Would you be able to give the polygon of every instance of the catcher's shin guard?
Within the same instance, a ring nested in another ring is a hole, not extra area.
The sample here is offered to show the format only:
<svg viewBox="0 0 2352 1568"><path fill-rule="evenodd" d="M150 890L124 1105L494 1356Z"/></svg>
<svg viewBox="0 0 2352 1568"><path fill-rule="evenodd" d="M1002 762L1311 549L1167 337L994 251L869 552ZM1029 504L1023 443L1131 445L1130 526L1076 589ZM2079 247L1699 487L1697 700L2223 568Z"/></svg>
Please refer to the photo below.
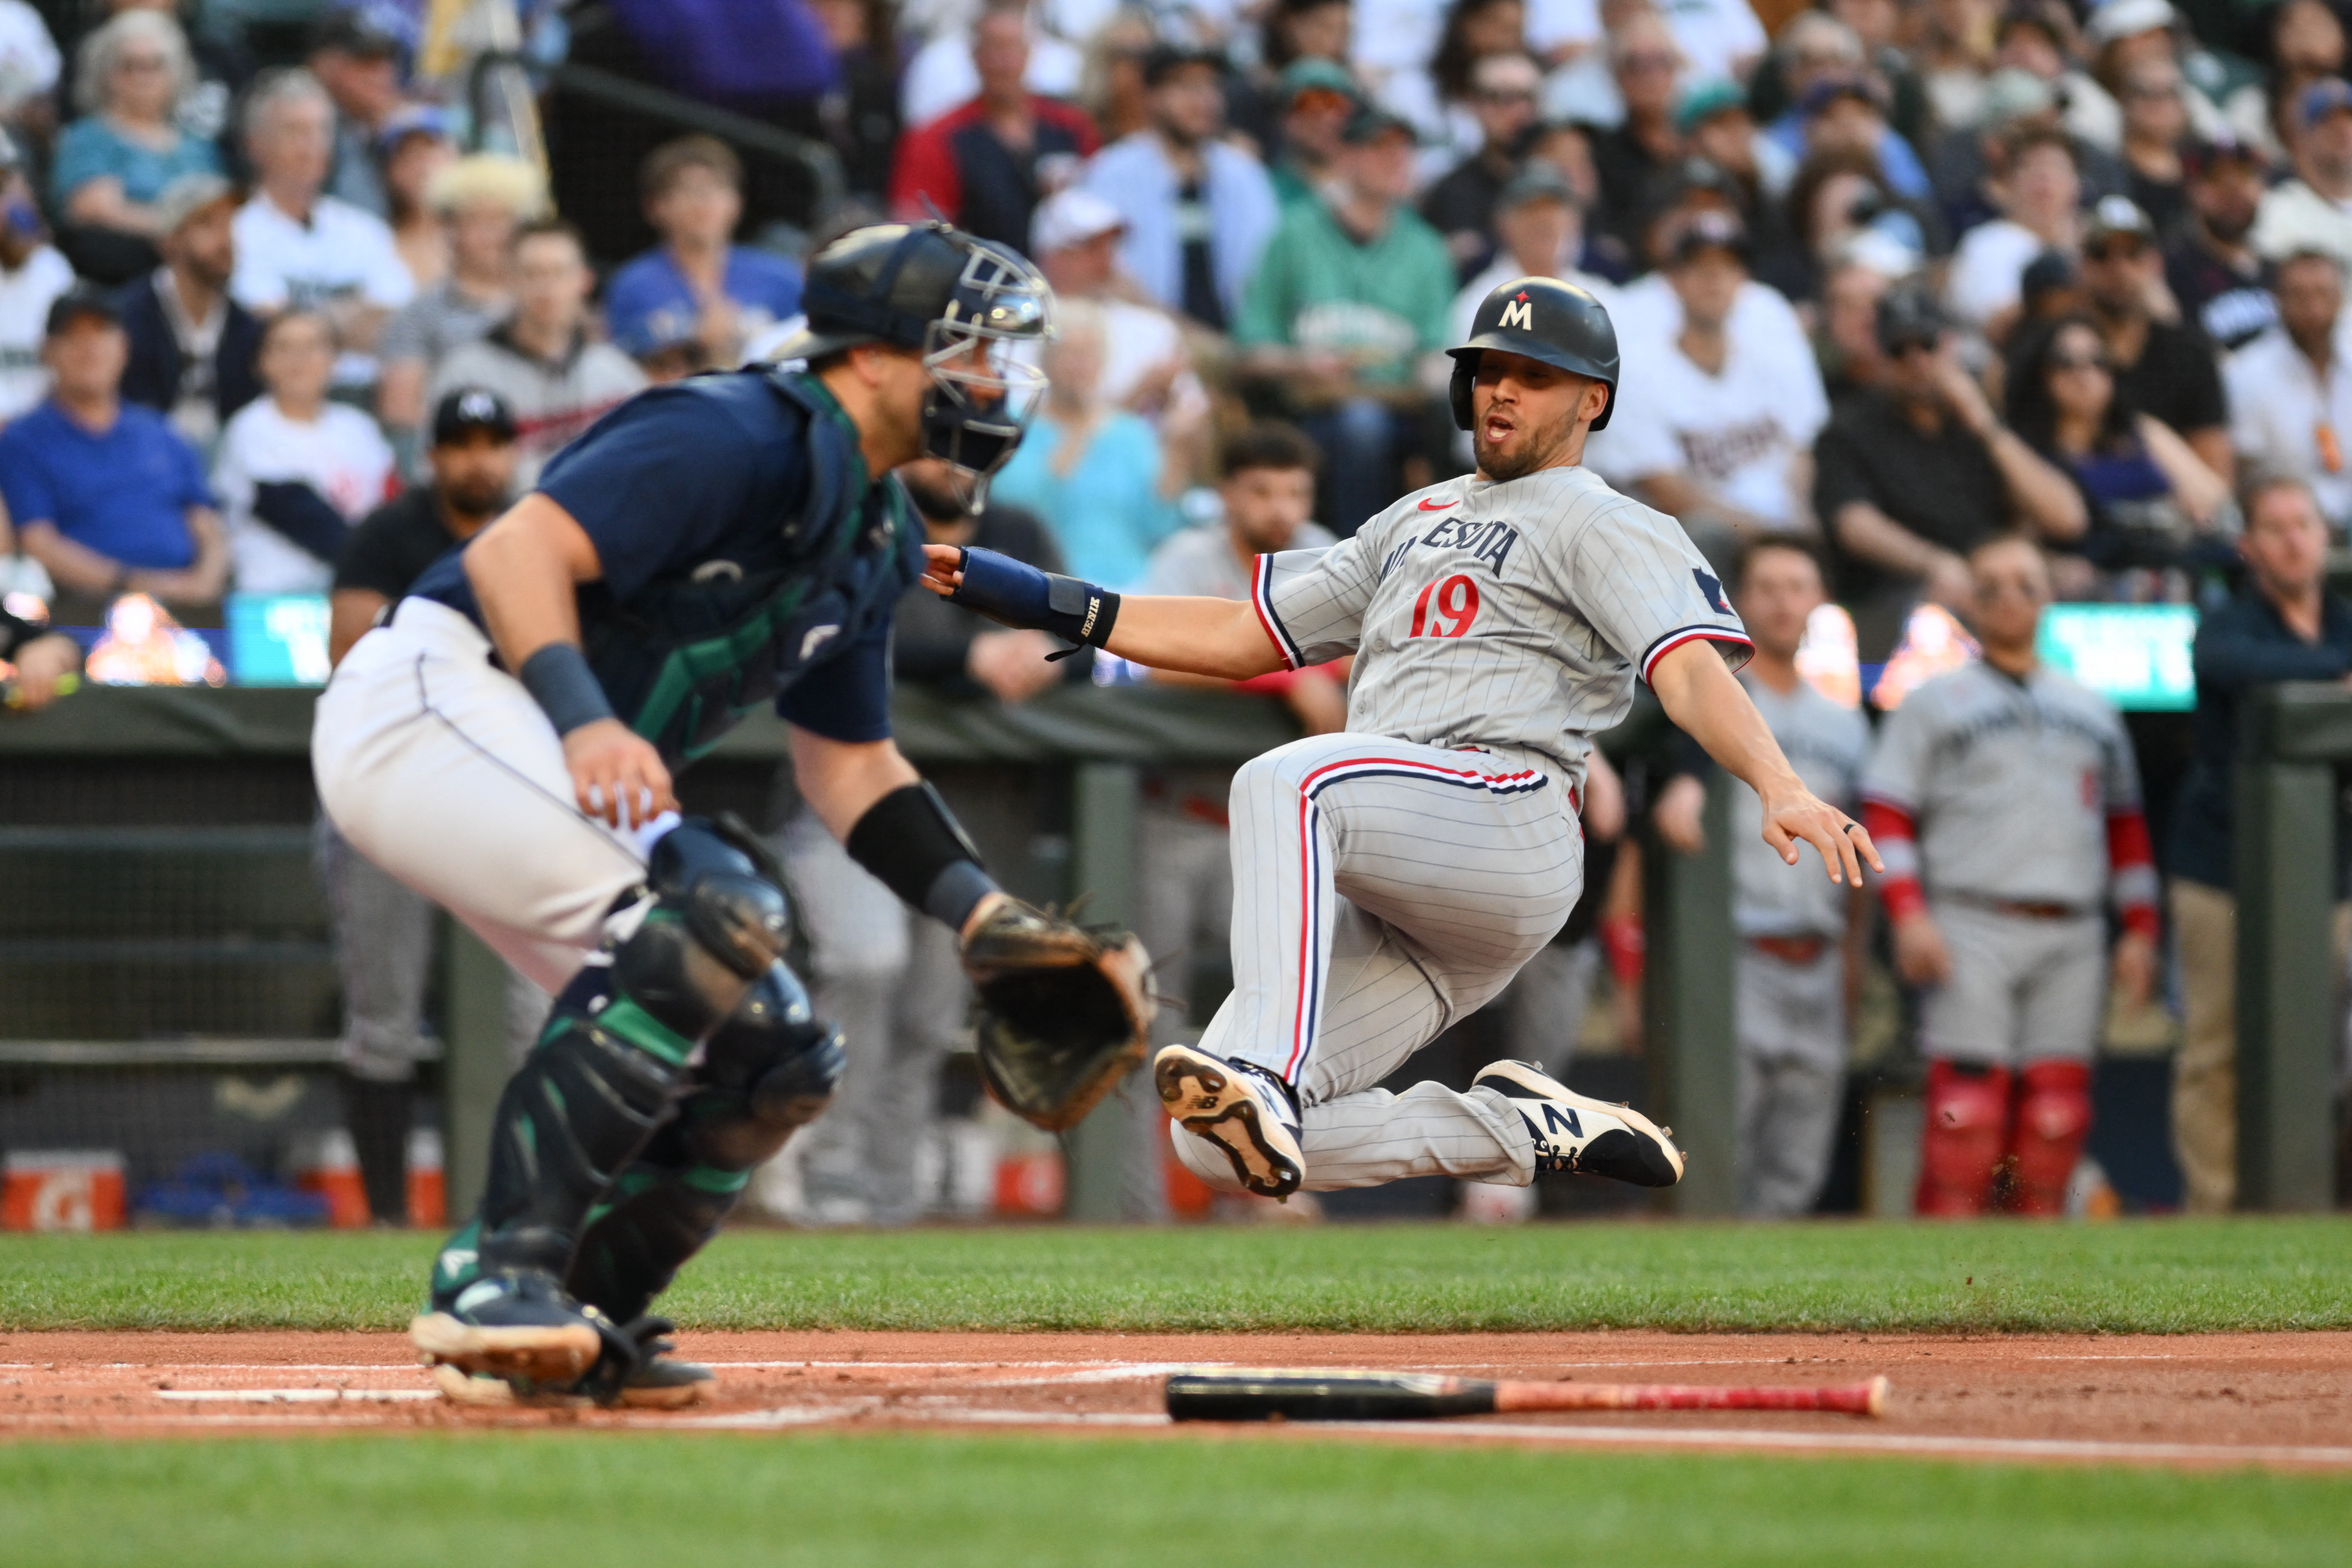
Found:
<svg viewBox="0 0 2352 1568"><path fill-rule="evenodd" d="M2026 1065L2019 1074L2020 1090L2008 1148L2012 1163L2011 1207L2021 1214L2056 1215L2064 1212L2065 1193L2093 1120L2088 1064L2069 1060L2042 1060Z"/></svg>
<svg viewBox="0 0 2352 1568"><path fill-rule="evenodd" d="M2008 1069L1938 1059L1930 1063L1920 1173L1916 1201L1916 1212L1922 1215L1963 1216L1985 1213L2005 1140L2011 1079Z"/></svg>

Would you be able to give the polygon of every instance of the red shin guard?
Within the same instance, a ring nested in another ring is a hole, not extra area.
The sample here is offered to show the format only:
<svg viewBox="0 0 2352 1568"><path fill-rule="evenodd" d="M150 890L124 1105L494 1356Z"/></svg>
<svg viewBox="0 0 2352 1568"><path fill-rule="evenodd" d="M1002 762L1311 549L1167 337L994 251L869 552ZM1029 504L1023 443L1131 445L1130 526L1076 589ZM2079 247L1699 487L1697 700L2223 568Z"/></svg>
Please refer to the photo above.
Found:
<svg viewBox="0 0 2352 1568"><path fill-rule="evenodd" d="M2056 1215L2063 1212L2066 1188L2092 1122L2089 1066L2074 1060L2045 1060L2026 1065L2019 1074L2021 1091L2009 1145L2012 1166L2011 1206L2021 1214Z"/></svg>
<svg viewBox="0 0 2352 1568"><path fill-rule="evenodd" d="M1965 1216L1985 1213L2007 1131L2011 1075L2007 1068L1960 1064L1940 1059L1930 1061L1920 1174L1915 1206L1921 1215Z"/></svg>

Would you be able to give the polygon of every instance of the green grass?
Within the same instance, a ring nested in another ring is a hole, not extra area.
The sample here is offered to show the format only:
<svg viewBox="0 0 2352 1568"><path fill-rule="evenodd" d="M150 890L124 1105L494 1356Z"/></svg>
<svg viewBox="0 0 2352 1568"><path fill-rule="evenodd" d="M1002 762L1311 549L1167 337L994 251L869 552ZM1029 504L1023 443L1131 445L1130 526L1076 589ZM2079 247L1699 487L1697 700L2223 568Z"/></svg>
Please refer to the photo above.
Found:
<svg viewBox="0 0 2352 1568"><path fill-rule="evenodd" d="M879 1434L856 1436L429 1436L0 1447L0 1558L50 1568L94 1565L479 1563L625 1568L955 1563L1191 1568L1261 1561L1297 1568L1510 1563L1783 1563L2151 1565L2341 1563L2352 1485L2300 1476L1671 1456L1622 1456L1251 1441L1087 1443L1033 1437L955 1438Z"/></svg>
<svg viewBox="0 0 2352 1568"><path fill-rule="evenodd" d="M730 1233L691 1267L664 1306L688 1327L1167 1331L1483 1331L1589 1328L2161 1332L2352 1327L2352 1220L2243 1219L2074 1225L1564 1225L1501 1229L1431 1226L1097 1230L1048 1227L871 1234ZM417 1301L431 1238L383 1235L141 1234L0 1238L0 1329L399 1328Z"/></svg>

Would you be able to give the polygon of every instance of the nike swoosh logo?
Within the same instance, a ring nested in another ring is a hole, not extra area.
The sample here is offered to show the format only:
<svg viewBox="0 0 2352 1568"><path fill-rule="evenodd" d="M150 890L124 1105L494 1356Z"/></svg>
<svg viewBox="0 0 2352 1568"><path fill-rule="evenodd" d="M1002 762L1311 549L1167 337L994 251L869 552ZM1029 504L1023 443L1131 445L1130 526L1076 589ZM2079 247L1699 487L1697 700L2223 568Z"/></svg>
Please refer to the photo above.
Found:
<svg viewBox="0 0 2352 1568"><path fill-rule="evenodd" d="M1458 500L1441 502L1433 502L1428 500L1418 502L1420 510L1444 510L1459 504Z"/></svg>

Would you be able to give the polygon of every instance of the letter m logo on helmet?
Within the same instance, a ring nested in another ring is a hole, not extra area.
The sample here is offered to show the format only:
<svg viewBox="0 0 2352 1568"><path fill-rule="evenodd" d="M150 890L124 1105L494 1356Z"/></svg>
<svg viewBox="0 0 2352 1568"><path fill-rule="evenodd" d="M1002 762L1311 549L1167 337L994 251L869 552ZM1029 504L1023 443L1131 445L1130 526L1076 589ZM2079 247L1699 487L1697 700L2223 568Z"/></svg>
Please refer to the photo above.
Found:
<svg viewBox="0 0 2352 1568"><path fill-rule="evenodd" d="M1516 328L1530 331L1534 330L1532 306L1526 292L1521 292L1512 300L1505 304L1498 323L1500 328Z"/></svg>
<svg viewBox="0 0 2352 1568"><path fill-rule="evenodd" d="M1614 411L1620 357L1614 330L1604 305L1589 291L1559 279L1529 276L1508 280L1493 289L1476 308L1468 339L1446 351L1456 362L1449 396L1457 426L1472 428L1472 395L1481 356L1489 352L1522 356L1603 383L1611 395L1590 428L1604 429Z"/></svg>

